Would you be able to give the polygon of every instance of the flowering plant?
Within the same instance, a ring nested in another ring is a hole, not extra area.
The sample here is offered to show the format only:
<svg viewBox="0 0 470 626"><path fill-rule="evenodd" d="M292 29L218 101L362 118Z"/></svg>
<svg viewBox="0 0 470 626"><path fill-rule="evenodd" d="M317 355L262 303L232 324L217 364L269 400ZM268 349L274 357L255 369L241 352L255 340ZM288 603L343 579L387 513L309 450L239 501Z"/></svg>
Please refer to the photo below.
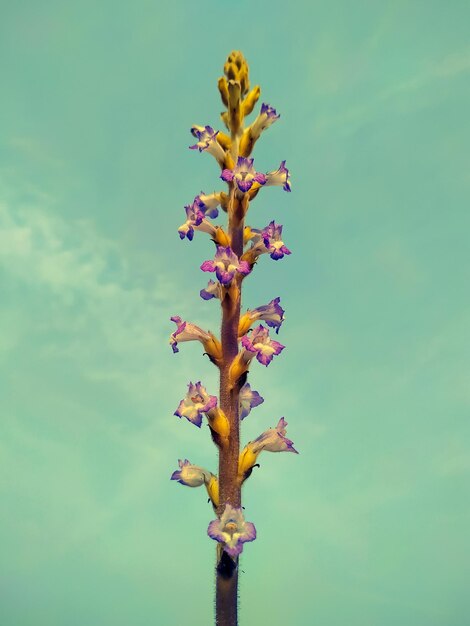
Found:
<svg viewBox="0 0 470 626"><path fill-rule="evenodd" d="M256 529L253 523L246 521L241 501L241 487L255 468L258 455L263 451L297 453L292 441L286 437L287 422L281 417L276 427L268 429L240 451L240 422L265 399L246 382L250 367L255 359L266 367L286 347L269 335L274 331L277 335L284 320L284 312L278 296L266 304L240 314L242 283L252 272L260 256L266 254L276 261L292 253L282 240L282 226L273 220L263 228L253 228L244 224L250 205L263 187L280 186L284 191L291 192L290 174L283 160L278 169L265 173L256 171L252 152L258 139L280 116L272 106L263 102L260 112L252 124L245 126L245 118L251 114L260 96L260 86L250 89L247 63L240 52L232 52L225 63L223 76L218 81L219 92L226 109L221 115L227 134L208 125L194 125L190 130L196 141L189 149L212 154L220 169L220 179L226 183L227 190L207 195L202 192L185 208L186 220L178 229L180 239L192 240L196 231L207 233L216 246L214 257L201 264L201 271L212 273L214 278L199 293L204 300L220 300L222 316L220 337L176 316L170 319L177 325L169 339L174 353L179 352L178 343L195 340L200 341L207 356L220 372L220 396L210 395L201 382L189 382L188 390L174 413L200 428L205 416L214 442L219 450L219 468L218 475L182 459L170 478L188 487L205 486L217 518L208 524L208 536L217 542L216 585L216 623L220 625L237 624L238 560L245 543L256 540ZM227 215L227 223L224 227L211 221L218 217L220 207Z"/></svg>

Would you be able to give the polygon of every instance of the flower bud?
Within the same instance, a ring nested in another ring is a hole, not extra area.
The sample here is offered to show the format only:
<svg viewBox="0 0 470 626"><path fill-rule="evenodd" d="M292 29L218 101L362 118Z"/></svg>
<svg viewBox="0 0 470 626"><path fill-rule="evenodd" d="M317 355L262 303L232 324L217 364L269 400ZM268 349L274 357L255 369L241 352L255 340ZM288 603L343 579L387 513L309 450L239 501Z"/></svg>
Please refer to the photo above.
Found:
<svg viewBox="0 0 470 626"><path fill-rule="evenodd" d="M205 484L208 495L211 501L214 508L215 509L219 506L219 486L217 477L213 474L211 474L209 480Z"/></svg>
<svg viewBox="0 0 470 626"><path fill-rule="evenodd" d="M228 102L229 122L232 133L237 133L240 127L242 119L241 108L241 85L239 81L233 80L229 80L228 87L229 97Z"/></svg>
<svg viewBox="0 0 470 626"><path fill-rule="evenodd" d="M222 101L225 106L228 106L228 92L227 81L225 77L220 77L218 81L218 87L221 97Z"/></svg>
<svg viewBox="0 0 470 626"><path fill-rule="evenodd" d="M243 102L243 113L244 117L248 116L253 110L260 96L261 92L260 86L256 85L248 94Z"/></svg>
<svg viewBox="0 0 470 626"><path fill-rule="evenodd" d="M212 430L219 434L223 439L227 439L229 435L230 431L230 426L227 418L225 414L219 407L216 407L207 413L208 422Z"/></svg>

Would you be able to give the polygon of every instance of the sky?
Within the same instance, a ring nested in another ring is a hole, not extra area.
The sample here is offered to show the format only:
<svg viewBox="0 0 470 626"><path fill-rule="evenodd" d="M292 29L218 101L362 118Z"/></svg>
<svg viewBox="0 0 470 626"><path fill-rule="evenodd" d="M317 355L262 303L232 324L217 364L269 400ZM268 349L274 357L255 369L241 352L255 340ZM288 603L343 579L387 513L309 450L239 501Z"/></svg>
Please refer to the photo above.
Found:
<svg viewBox="0 0 470 626"><path fill-rule="evenodd" d="M195 342L184 344L175 356L167 343L175 314L217 332L218 305L198 298L208 279L198 266L213 255L209 239L199 232L192 242L180 241L176 229L184 220L184 207L198 192L223 190L215 161L188 148L192 123L220 126L221 105L216 86L227 53L240 48L250 64L252 84L261 84L262 101L274 105L282 117L261 138L253 156L260 172L274 170L284 158L292 174L292 194L275 187L263 190L250 209L249 224L261 228L273 219L284 225L284 241L293 254L277 262L263 257L245 283L243 308L259 306L279 295L287 316L278 338L287 348L266 368L254 363L249 382L266 400L243 422L242 441L247 442L285 416L290 437L301 454L266 454L244 488L245 517L257 526L258 540L246 545L241 561L240 624L314 626L464 626L469 620L470 434L468 199L470 194L470 85L469 2L460 1L294 1L288 5L276 1L124 2L0 1L0 65L2 84L0 127L0 543L0 622L6 626L206 626L212 622L215 546L205 532L214 515L202 489L188 489L168 479L183 457L216 473L217 457L206 426L199 430L173 415L189 380L200 380L215 394L218 376Z"/></svg>

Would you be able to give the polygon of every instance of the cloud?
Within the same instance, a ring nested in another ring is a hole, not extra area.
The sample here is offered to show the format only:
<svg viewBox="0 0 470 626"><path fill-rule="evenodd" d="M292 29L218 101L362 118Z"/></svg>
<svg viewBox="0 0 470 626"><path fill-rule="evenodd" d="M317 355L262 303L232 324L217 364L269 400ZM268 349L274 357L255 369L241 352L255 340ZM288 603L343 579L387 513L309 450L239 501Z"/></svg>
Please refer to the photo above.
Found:
<svg viewBox="0 0 470 626"><path fill-rule="evenodd" d="M34 161L43 163L50 167L56 168L64 166L64 162L55 156L50 149L46 148L45 144L31 137L23 136L14 136L9 141L9 146L19 153L31 160Z"/></svg>
<svg viewBox="0 0 470 626"><path fill-rule="evenodd" d="M0 346L4 357L18 346L23 336L43 337L39 348L45 357L68 357L81 367L84 377L111 381L124 388L138 400L144 400L153 384L152 395L161 370L157 356L166 351L170 326L167 307L178 300L165 260L155 255L151 267L139 257L137 252L124 250L119 243L99 233L91 220L70 220L58 213L56 203L52 197L24 184L1 193L0 200L0 264L9 286L8 297L4 297L2 319L11 321L11 332Z"/></svg>
<svg viewBox="0 0 470 626"><path fill-rule="evenodd" d="M99 232L92 220L73 220L60 215L56 198L23 182L0 174L0 236L0 268L3 291L0 324L9 331L1 337L0 348L16 388L29 391L25 403L12 393L2 422L0 491L15 504L4 521L6 531L14 536L19 527L25 546L15 563L31 563L64 554L80 545L96 542L134 509L140 511L167 483L178 453L160 443L181 424L166 409L166 404L176 404L182 386L181 373L191 366L188 360L164 371L163 363L170 363L168 308L178 300L166 262L156 254L151 263ZM123 409L124 420L116 419L122 396L107 397L105 406L96 403L92 381L125 394L144 416L143 420L129 419L128 407ZM76 368L85 381L62 389L57 379L57 366L73 380ZM183 446L195 433L188 428L179 428L177 441ZM150 526L151 509L142 522ZM37 362L43 364L44 371L38 371ZM155 415L157 406L163 416Z"/></svg>
<svg viewBox="0 0 470 626"><path fill-rule="evenodd" d="M470 49L464 49L450 54L438 61L430 63L424 70L402 81L396 82L381 90L373 93L368 93L364 90L366 100L347 109L334 113L327 113L323 115L318 115L315 125L315 132L320 133L329 131L333 128L345 128L352 132L367 123L377 115L389 108L398 110L402 113L429 105L429 96L422 100L417 97L417 92L437 83L467 74L470 70ZM433 95L444 93L440 90ZM336 90L340 90L338 85Z"/></svg>
<svg viewBox="0 0 470 626"><path fill-rule="evenodd" d="M459 75L464 74L470 71L470 50L464 50L457 53L453 53L446 56L438 62L430 64L424 71L400 83L394 85L378 94L378 101L386 101L403 93L409 93L425 87L433 83L442 79L449 79Z"/></svg>

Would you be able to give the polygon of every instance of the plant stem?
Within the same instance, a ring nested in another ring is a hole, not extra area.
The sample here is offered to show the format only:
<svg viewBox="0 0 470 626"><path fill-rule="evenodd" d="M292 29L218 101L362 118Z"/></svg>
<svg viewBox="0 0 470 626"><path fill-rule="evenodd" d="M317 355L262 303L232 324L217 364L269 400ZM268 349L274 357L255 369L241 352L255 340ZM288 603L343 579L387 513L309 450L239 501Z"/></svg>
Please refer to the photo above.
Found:
<svg viewBox="0 0 470 626"><path fill-rule="evenodd" d="M239 427L239 401L240 383L231 381L229 377L230 366L238 353L238 332L240 316L241 292L241 280L226 293L222 303L222 315L221 338L223 354L223 363L220 369L220 406L227 416L230 426L230 433L227 445L221 445L219 452L219 517L225 509L225 505L229 503L235 508L241 508L241 485L237 478L240 446ZM226 552L218 550L216 571L216 626L237 626L238 558L233 559ZM229 212L229 233L232 250L240 257L243 252L243 232L244 224L243 213L232 191Z"/></svg>
<svg viewBox="0 0 470 626"><path fill-rule="evenodd" d="M228 555L224 551L220 560L219 555L220 551L218 551L217 558L218 562L216 572L216 626L238 626L238 567ZM224 563L229 560L232 563ZM223 569L226 565L227 569Z"/></svg>

